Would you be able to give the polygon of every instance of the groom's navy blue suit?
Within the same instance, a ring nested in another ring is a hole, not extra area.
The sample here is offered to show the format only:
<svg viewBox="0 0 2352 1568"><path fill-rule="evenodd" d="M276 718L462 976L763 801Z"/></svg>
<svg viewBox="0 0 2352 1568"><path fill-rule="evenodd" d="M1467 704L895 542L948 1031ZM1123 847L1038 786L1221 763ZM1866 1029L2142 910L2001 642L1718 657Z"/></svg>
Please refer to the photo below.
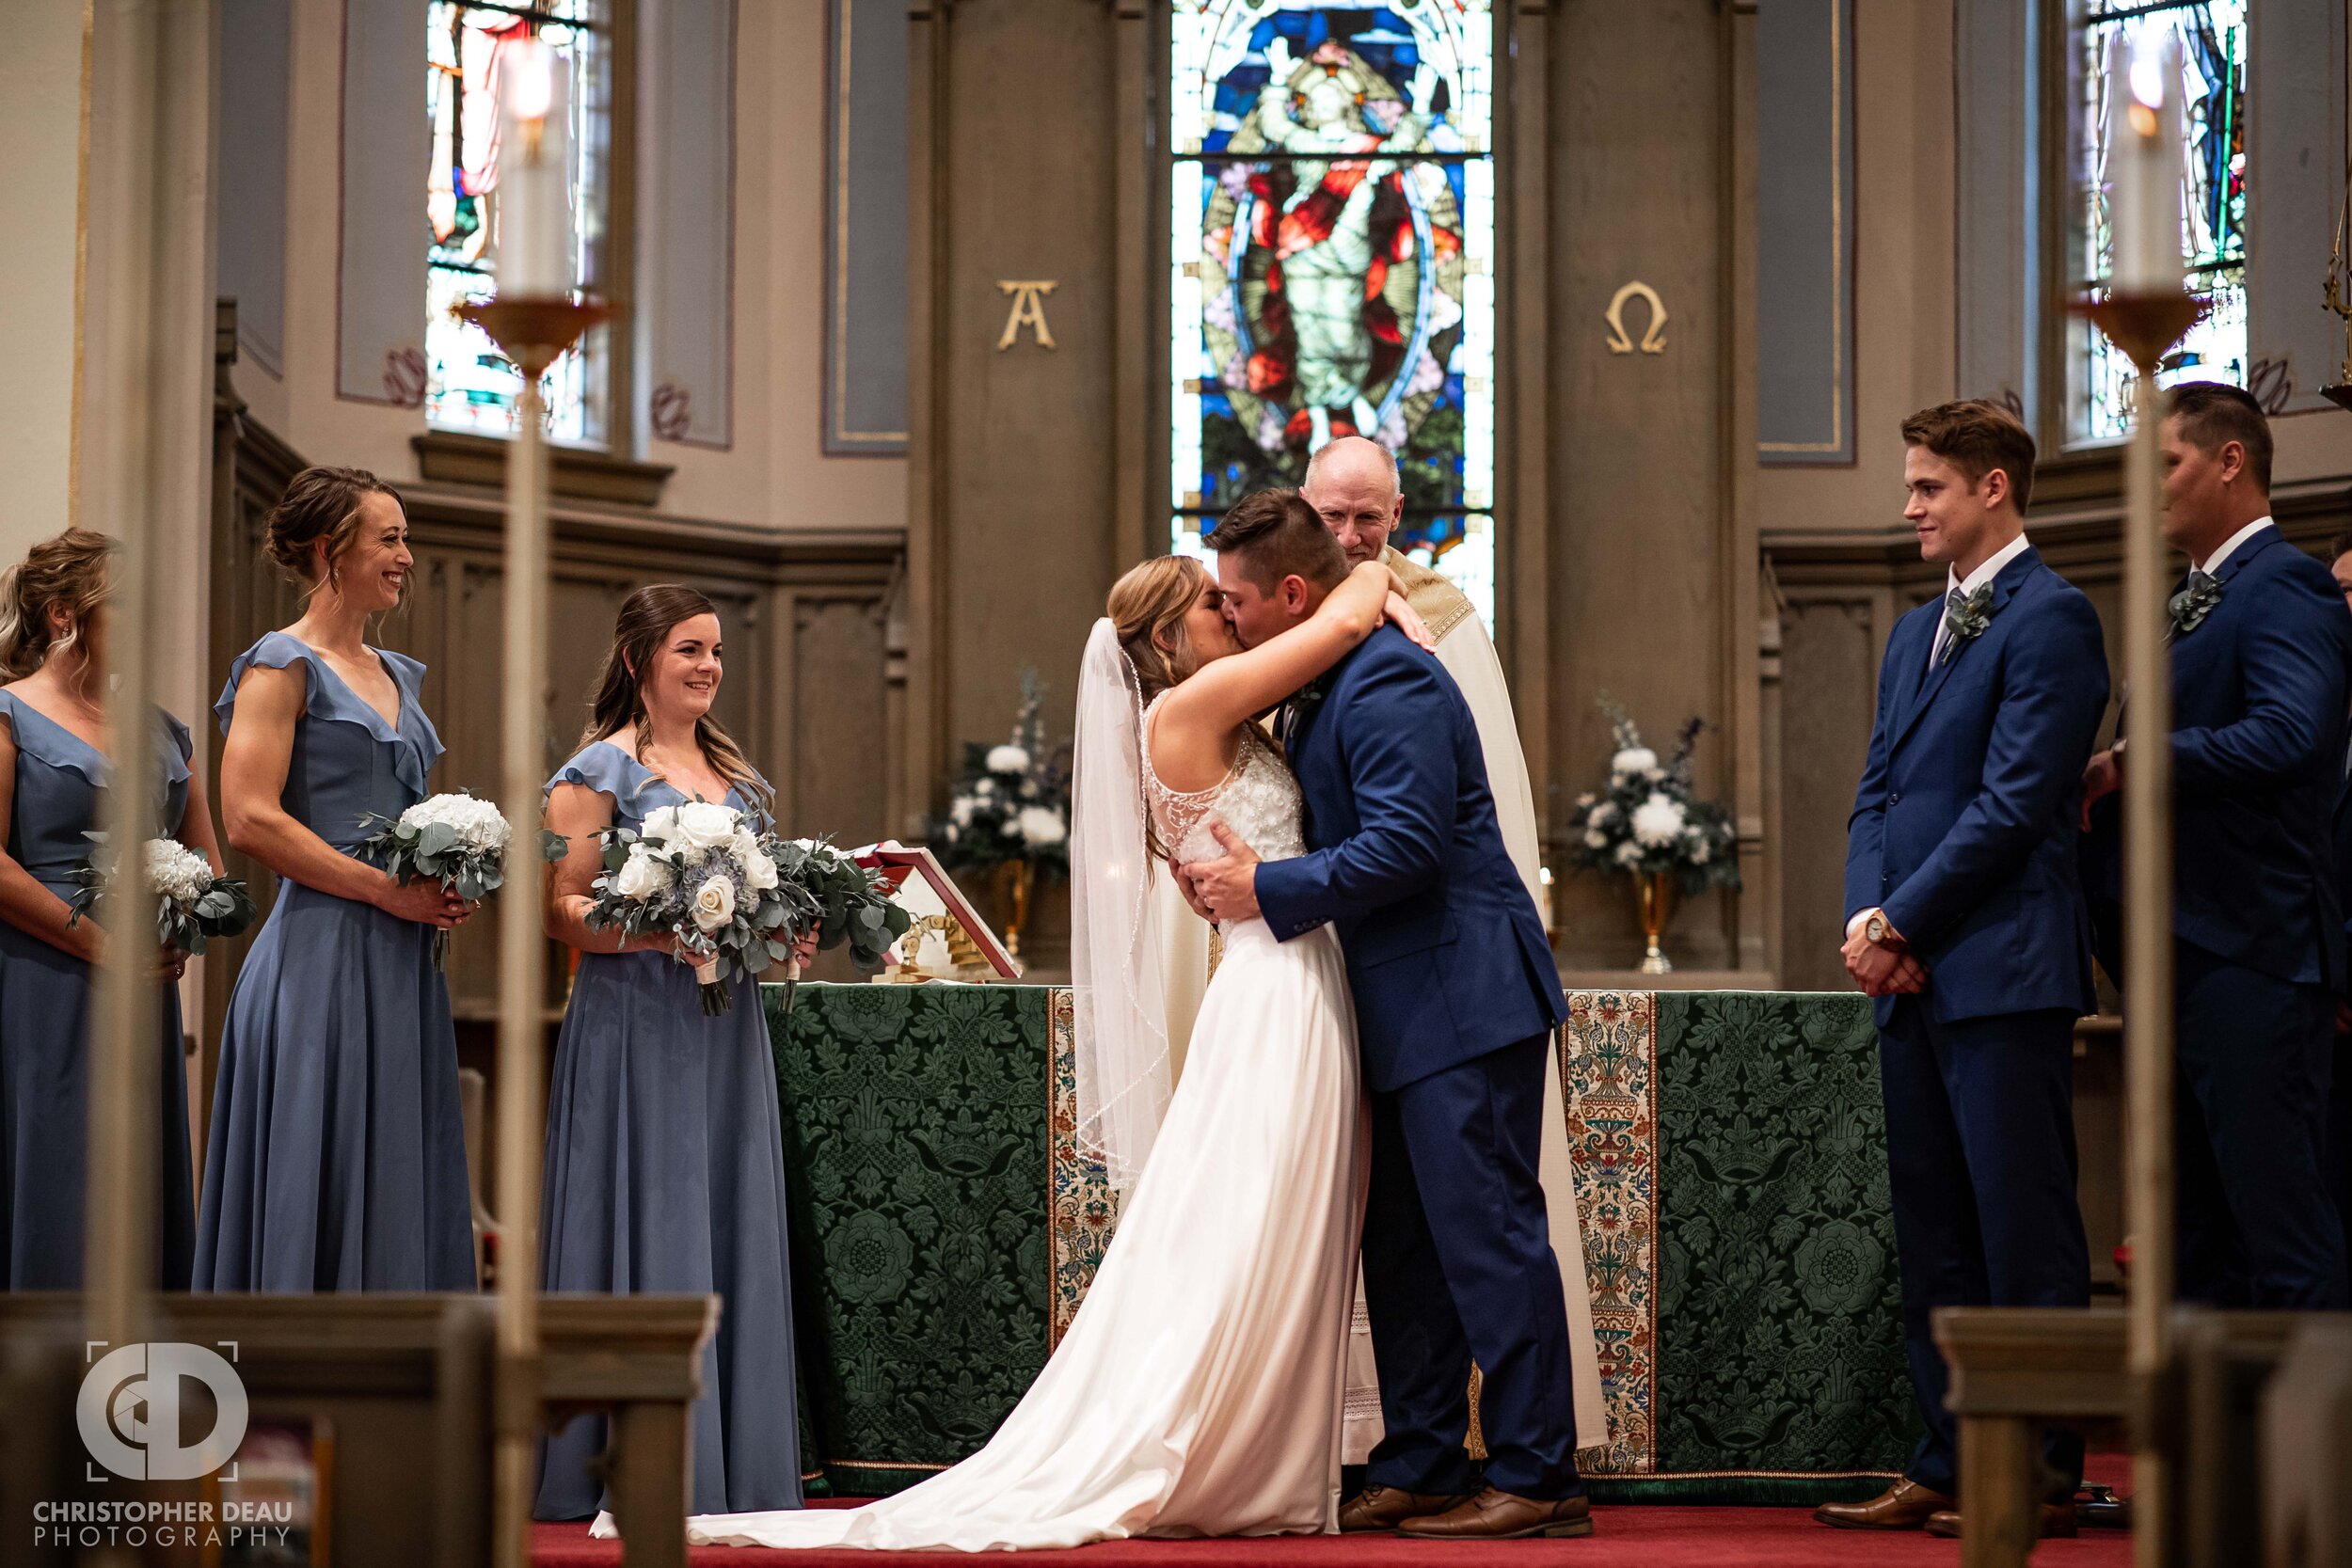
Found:
<svg viewBox="0 0 2352 1568"><path fill-rule="evenodd" d="M1565 1005L1539 917L1502 844L1471 710L1438 661L1391 627L1380 628L1299 701L1284 739L1305 800L1307 855L1258 866L1254 888L1263 917L1279 941L1332 924L1345 952L1373 1117L1373 1169L1364 1236L1365 1285L1387 1433L1369 1461L1369 1481L1427 1495L1477 1489L1465 1450L1472 1358L1481 1369L1486 1484L1525 1497L1556 1498L1579 1494L1566 1315L1537 1174L1544 1077Z"/></svg>
<svg viewBox="0 0 2352 1568"><path fill-rule="evenodd" d="M1957 1450L1945 1361L1931 1337L1931 1312L1939 1306L2087 1306L2088 1253L2078 1203L2071 1099L2074 1021L2095 1008L2088 917L2078 871L2076 835L2082 777L2109 691L2100 625L2088 600L2026 548L1995 574L1984 628L1938 663L1932 650L1947 601L1933 599L1896 623L1881 668L1876 721L1851 822L1844 897L1848 916L1878 907L1928 970L1925 992L1879 999L1881 1066L1908 1359L1926 1428L1906 1472L1919 1485L1956 1496ZM2081 1476L2082 1439L2054 1437L2047 1453L2064 1497Z"/></svg>

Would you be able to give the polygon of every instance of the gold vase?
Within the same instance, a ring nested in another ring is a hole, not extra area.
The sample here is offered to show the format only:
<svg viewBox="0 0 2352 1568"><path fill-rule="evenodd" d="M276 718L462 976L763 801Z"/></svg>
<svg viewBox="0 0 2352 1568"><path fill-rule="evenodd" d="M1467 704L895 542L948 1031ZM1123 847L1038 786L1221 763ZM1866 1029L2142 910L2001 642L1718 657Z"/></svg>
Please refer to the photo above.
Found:
<svg viewBox="0 0 2352 1568"><path fill-rule="evenodd" d="M1678 888L1676 873L1661 872L1633 877L1639 915L1645 944L1645 954L1639 966L1639 974L1661 974L1671 973L1674 967L1661 948L1661 938L1674 915Z"/></svg>
<svg viewBox="0 0 2352 1568"><path fill-rule="evenodd" d="M1033 863L1025 860L1017 859L1000 863L992 875L996 903L1005 920L1004 942L1007 954L1018 960L1021 951L1021 933L1027 920L1035 869Z"/></svg>

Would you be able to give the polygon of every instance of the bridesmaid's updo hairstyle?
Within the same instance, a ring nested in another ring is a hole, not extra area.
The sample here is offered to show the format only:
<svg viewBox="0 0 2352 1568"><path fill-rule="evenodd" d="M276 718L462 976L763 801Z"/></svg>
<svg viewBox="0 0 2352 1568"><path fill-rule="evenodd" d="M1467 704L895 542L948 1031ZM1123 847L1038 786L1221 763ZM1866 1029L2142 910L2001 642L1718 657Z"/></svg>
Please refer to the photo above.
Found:
<svg viewBox="0 0 2352 1568"><path fill-rule="evenodd" d="M583 745L628 732L633 736L629 750L641 764L652 736L651 720L643 696L641 673L650 667L670 632L685 620L717 611L707 596L683 584L662 583L644 586L628 595L616 619L613 640L601 667L590 706L591 716L580 741ZM771 810L772 795L718 720L706 712L696 722L696 742L712 769L737 788L762 813Z"/></svg>
<svg viewBox="0 0 2352 1568"><path fill-rule="evenodd" d="M362 503L369 494L389 495L405 515L405 502L395 488L365 469L318 465L299 471L263 522L263 545L274 562L310 594L336 580L337 563L356 541L361 528ZM405 601L407 583L404 578L402 593ZM319 569L324 544L324 571Z"/></svg>
<svg viewBox="0 0 2352 1568"><path fill-rule="evenodd" d="M76 648L92 611L108 597L111 587L110 561L117 543L107 535L88 530L72 528L34 545L22 562L0 574L0 669L14 679L31 675L48 659ZM53 626L52 609L64 608L66 624L61 632Z"/></svg>
<svg viewBox="0 0 2352 1568"><path fill-rule="evenodd" d="M1173 555L1147 560L1124 574L1110 590L1105 611L1136 675L1145 703L1192 674L1199 666L1185 632L1184 620L1206 580L1206 569L1196 558Z"/></svg>

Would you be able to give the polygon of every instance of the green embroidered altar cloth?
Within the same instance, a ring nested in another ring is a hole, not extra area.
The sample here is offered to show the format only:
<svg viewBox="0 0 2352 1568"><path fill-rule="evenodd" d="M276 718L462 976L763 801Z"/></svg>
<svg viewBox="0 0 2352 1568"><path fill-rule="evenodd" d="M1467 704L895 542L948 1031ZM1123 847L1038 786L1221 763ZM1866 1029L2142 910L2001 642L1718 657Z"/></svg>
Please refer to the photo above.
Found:
<svg viewBox="0 0 2352 1568"><path fill-rule="evenodd" d="M1612 1441L1582 1460L1602 1498L1808 1501L1874 1493L1905 1458L1916 1432L1902 1349L1873 1032L1866 998L1820 994L1574 992L1559 1053ZM788 1016L777 987L765 990L783 1117L806 1462L817 1491L875 1497L901 1489L977 1449L1017 1402L1074 1312L1114 1226L1108 1185L1074 1148L1069 992L1039 987L803 985Z"/></svg>

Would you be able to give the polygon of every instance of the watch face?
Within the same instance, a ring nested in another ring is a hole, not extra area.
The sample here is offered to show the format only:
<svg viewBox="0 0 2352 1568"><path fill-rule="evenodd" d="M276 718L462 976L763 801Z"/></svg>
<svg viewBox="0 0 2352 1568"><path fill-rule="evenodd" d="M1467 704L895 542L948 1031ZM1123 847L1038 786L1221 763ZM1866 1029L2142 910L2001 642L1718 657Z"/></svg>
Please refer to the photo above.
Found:
<svg viewBox="0 0 2352 1568"><path fill-rule="evenodd" d="M1883 942L1885 938L1887 927L1883 918L1873 915L1866 924L1866 937L1874 943Z"/></svg>

